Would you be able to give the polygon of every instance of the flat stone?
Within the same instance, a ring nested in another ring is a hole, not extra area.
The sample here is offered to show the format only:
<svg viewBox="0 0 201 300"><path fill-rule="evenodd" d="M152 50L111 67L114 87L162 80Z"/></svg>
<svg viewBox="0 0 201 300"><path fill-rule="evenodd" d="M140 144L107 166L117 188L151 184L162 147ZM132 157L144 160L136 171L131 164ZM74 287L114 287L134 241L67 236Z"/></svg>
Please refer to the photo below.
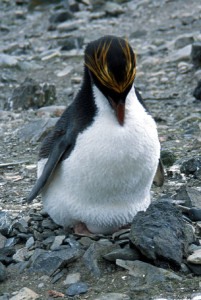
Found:
<svg viewBox="0 0 201 300"><path fill-rule="evenodd" d="M28 250L30 248L34 245L34 241L35 242L33 237L30 237L26 242L25 246Z"/></svg>
<svg viewBox="0 0 201 300"><path fill-rule="evenodd" d="M130 247L126 247L124 248L120 248L113 251L104 255L103 257L107 260L113 262L117 261L116 260L116 259L129 260L133 260L131 261L138 260L140 258L140 254L137 250L129 248Z"/></svg>
<svg viewBox="0 0 201 300"><path fill-rule="evenodd" d="M119 260L119 258L116 262L117 265L122 267L123 268L128 270L130 275L134 276L135 277L143 279L143 284L147 284L149 285L153 283L154 282L160 282L164 281L168 279L174 279L172 280L182 281L182 277L177 275L174 273L166 269L159 268L147 263L138 260L134 261L129 261Z"/></svg>
<svg viewBox="0 0 201 300"><path fill-rule="evenodd" d="M59 77L63 77L69 74L70 74L73 69L73 67L71 66L66 66L64 69L56 73L58 74L55 74Z"/></svg>
<svg viewBox="0 0 201 300"><path fill-rule="evenodd" d="M7 276L6 268L0 261L0 282L1 282L5 280Z"/></svg>
<svg viewBox="0 0 201 300"><path fill-rule="evenodd" d="M151 203L146 212L139 212L134 218L131 227L130 240L134 245L143 255L157 263L157 265L167 263L171 264L175 267L180 267L184 253L184 245L187 245L187 242L184 231L184 223L182 215L179 209L168 202L158 201Z"/></svg>
<svg viewBox="0 0 201 300"><path fill-rule="evenodd" d="M61 235L63 236L56 236L53 243L50 248L52 250L54 250L60 246L63 242L65 238L65 235Z"/></svg>
<svg viewBox="0 0 201 300"><path fill-rule="evenodd" d="M90 271L97 277L101 276L100 275L100 270L98 266L97 259L97 257L95 247L95 243L91 244L87 251L85 253L83 257L84 258L84 262L89 271Z"/></svg>
<svg viewBox="0 0 201 300"><path fill-rule="evenodd" d="M56 251L48 252L46 251L38 255L31 265L31 270L37 272L42 273L49 276L53 275L56 270L60 268L60 269L67 265L69 263L76 260L81 254L79 250L68 248L70 249L65 249Z"/></svg>
<svg viewBox="0 0 201 300"><path fill-rule="evenodd" d="M104 293L106 294L102 294L102 295L95 298L93 299L96 300L130 300L130 297L128 295L119 293Z"/></svg>
<svg viewBox="0 0 201 300"><path fill-rule="evenodd" d="M87 292L88 291L88 287L85 283L79 282L74 284L73 284L66 290L66 294L69 296L72 296L82 294Z"/></svg>
<svg viewBox="0 0 201 300"><path fill-rule="evenodd" d="M79 26L83 26L83 21L79 20L75 20L77 21L67 21L62 23L57 26L57 29L62 32L63 31L71 31L75 30L79 28Z"/></svg>
<svg viewBox="0 0 201 300"><path fill-rule="evenodd" d="M10 300L24 300L22 299L30 300L34 300L39 298L39 295L35 293L35 292L30 289L26 287L23 287L22 289L15 293L17 294L9 299Z"/></svg>
<svg viewBox="0 0 201 300"><path fill-rule="evenodd" d="M200 264L201 266L201 249L197 249L199 250L195 250L191 255L187 257L187 261L194 264Z"/></svg>
<svg viewBox="0 0 201 300"><path fill-rule="evenodd" d="M76 283L80 281L80 278L81 274L77 272L78 273L72 273L67 275L65 282L64 280L64 285L68 285Z"/></svg>
<svg viewBox="0 0 201 300"><path fill-rule="evenodd" d="M191 44L193 44L194 40L195 40L193 36L194 35L182 35L184 36L179 36L175 41L174 43L175 49L179 49Z"/></svg>

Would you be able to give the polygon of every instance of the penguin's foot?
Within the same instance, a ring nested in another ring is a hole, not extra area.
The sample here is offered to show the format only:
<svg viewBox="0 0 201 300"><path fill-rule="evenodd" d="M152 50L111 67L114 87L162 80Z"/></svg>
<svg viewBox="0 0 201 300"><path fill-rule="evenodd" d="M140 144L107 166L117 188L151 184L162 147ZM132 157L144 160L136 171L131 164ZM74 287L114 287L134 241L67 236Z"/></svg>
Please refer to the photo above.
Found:
<svg viewBox="0 0 201 300"><path fill-rule="evenodd" d="M115 230L114 233L117 232L118 232L124 229L130 229L131 227L131 225L125 225Z"/></svg>
<svg viewBox="0 0 201 300"><path fill-rule="evenodd" d="M92 234L88 229L86 225L84 223L80 222L81 223L77 223L74 227L74 232L75 234L90 235Z"/></svg>

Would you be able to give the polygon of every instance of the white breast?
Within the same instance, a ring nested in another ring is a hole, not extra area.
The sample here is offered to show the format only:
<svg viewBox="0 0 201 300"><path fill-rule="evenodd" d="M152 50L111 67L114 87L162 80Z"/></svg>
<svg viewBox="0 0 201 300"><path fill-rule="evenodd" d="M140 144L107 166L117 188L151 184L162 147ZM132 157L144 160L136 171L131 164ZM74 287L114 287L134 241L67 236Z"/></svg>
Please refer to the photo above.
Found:
<svg viewBox="0 0 201 300"><path fill-rule="evenodd" d="M101 92L94 85L94 95L98 109L98 113L95 117L93 124L84 131L78 135L76 144L69 158L65 160L60 164L52 178L50 184L44 189L43 193L44 207L51 217L59 224L64 226L68 226L78 221L83 221L92 232L98 232L107 233L114 230L118 227L126 224L131 221L135 214L140 210L145 210L150 203L150 189L156 170L160 153L160 147L157 134L156 124L152 118L138 101L133 87L129 93L126 100L125 121L124 126L120 126L114 113L107 100ZM41 173L46 160L41 160L38 165L38 177Z"/></svg>

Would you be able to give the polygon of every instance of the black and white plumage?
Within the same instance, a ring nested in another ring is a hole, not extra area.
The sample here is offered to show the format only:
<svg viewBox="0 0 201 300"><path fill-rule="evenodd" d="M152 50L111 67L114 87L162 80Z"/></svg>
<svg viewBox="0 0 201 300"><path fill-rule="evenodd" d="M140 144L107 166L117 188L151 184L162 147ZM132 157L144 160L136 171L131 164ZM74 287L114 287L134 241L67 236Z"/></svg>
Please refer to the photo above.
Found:
<svg viewBox="0 0 201 300"><path fill-rule="evenodd" d="M136 58L132 49L126 40L112 36L106 36L88 44L85 51L85 61L83 83L74 101L66 110L57 123L54 129L44 140L39 154L38 171L38 180L27 199L29 201L33 200L40 192L42 193L44 208L55 222L66 227L80 223L84 223L90 232L108 234L131 222L136 213L141 210L146 210L150 203L150 189L156 173L159 186L163 183L163 174L160 162L160 146L155 122L145 106L139 94L134 87L134 81L136 66Z"/></svg>

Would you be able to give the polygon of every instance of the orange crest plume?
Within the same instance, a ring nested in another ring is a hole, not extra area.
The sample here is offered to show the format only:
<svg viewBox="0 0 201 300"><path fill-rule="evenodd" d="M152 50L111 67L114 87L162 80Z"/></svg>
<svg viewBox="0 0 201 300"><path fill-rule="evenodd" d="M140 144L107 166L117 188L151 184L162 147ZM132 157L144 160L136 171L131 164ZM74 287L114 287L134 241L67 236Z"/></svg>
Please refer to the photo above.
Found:
<svg viewBox="0 0 201 300"><path fill-rule="evenodd" d="M125 66L126 73L124 81L119 83L116 80L113 74L108 70L107 61L107 54L111 45L112 41L106 46L106 41L103 45L102 49L100 51L101 42L98 47L95 51L94 57L87 55L87 57L89 61L89 63L85 63L86 65L94 74L104 86L117 92L117 93L121 93L125 91L128 86L133 82L135 76L136 68L136 56L134 53L134 64L132 64L131 59L131 53L127 39L125 42L125 46L123 46L119 39L119 43L124 53L126 60L126 68Z"/></svg>

